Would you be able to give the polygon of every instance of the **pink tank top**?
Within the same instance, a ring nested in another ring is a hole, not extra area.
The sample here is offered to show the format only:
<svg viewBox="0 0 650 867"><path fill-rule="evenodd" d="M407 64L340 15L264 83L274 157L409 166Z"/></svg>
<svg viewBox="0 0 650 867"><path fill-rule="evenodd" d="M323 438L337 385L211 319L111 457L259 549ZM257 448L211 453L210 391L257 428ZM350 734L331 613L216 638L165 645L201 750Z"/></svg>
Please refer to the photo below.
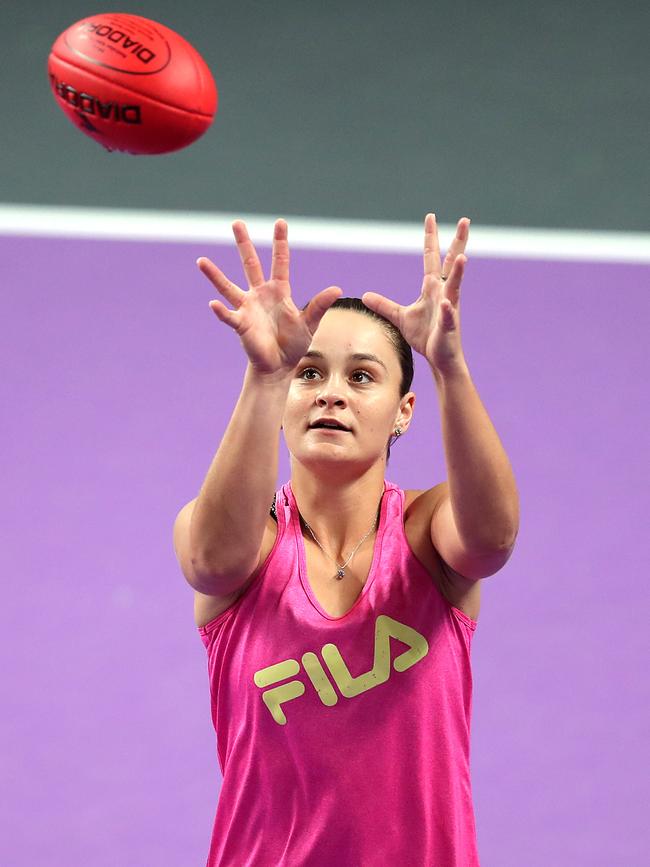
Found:
<svg viewBox="0 0 650 867"><path fill-rule="evenodd" d="M206 867L340 867L474 867L479 864L470 777L470 725L472 701L471 641L477 622L447 602L408 544L403 527L404 490L386 480L369 577L352 609L342 617L330 617L317 602L306 575L304 542L290 481L276 492L278 531L275 544L258 576L235 604L198 630L207 651L212 718L216 733L218 762L223 776Z"/></svg>

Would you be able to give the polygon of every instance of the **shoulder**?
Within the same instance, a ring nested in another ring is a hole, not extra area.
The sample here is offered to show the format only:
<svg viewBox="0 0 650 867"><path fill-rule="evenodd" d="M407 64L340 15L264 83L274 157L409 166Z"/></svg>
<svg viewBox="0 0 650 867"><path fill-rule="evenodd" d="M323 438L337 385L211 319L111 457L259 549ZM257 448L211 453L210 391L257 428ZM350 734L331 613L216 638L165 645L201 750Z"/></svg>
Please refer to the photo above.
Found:
<svg viewBox="0 0 650 867"><path fill-rule="evenodd" d="M438 485L432 488L423 490L405 489L404 493L403 516L405 528L423 535L427 536L430 544L430 529L432 517L442 498L443 494L442 486Z"/></svg>
<svg viewBox="0 0 650 867"><path fill-rule="evenodd" d="M436 507L442 499L445 493L446 484L444 482L427 489L404 489L404 504L405 516L407 511L413 514L424 515L427 511L431 517Z"/></svg>
<svg viewBox="0 0 650 867"><path fill-rule="evenodd" d="M454 571L442 558L433 544L431 537L431 525L433 514L446 495L447 485L443 482L431 488L422 490L404 490L404 528L406 537L413 552L431 575L441 594L453 606L458 608L474 620L478 619L480 607L481 582L467 578Z"/></svg>
<svg viewBox="0 0 650 867"><path fill-rule="evenodd" d="M278 532L277 515L275 511L275 496L265 526L261 543L257 567L242 586L236 592L223 596L209 596L194 590L194 616L197 627L204 626L233 605L243 594L259 573L274 546Z"/></svg>

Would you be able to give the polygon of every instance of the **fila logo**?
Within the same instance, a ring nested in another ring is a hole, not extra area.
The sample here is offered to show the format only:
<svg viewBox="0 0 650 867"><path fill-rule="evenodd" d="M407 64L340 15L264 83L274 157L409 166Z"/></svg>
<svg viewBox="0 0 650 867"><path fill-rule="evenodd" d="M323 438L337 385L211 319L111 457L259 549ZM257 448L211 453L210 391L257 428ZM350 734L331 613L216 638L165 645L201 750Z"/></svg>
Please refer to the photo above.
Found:
<svg viewBox="0 0 650 867"><path fill-rule="evenodd" d="M375 624L374 653L373 667L367 672L353 678L336 644L328 643L322 647L321 654L337 687L344 697L353 698L387 681L391 673L390 637L394 637L411 647L392 660L392 668L399 673L406 670L428 655L429 645L425 638L414 629L386 615L378 615ZM288 659L259 670L254 674L254 684L263 689L262 698L276 723L285 725L287 720L281 705L304 694L306 685L296 679L266 690L271 685L295 676L300 670L300 663L294 659ZM306 651L301 658L302 665L321 702L328 707L338 704L338 697L316 653Z"/></svg>

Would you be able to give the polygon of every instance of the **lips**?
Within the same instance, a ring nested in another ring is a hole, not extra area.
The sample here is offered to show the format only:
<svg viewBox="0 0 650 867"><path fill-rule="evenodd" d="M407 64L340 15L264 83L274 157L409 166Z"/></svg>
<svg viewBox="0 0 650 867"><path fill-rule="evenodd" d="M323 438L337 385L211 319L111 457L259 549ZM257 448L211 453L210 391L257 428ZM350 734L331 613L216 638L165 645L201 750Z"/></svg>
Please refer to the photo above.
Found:
<svg viewBox="0 0 650 867"><path fill-rule="evenodd" d="M346 427L343 423L336 419L325 417L316 420L309 425L309 429L338 430L346 432L350 432L350 429Z"/></svg>

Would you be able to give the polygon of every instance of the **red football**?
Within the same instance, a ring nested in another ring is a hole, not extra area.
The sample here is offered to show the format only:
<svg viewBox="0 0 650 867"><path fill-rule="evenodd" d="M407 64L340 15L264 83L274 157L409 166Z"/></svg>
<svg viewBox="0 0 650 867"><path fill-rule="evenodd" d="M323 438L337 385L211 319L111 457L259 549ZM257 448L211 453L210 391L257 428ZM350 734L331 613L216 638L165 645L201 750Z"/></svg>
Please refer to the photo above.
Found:
<svg viewBox="0 0 650 867"><path fill-rule="evenodd" d="M121 13L107 13L88 17L70 26L54 42L48 60L48 73L56 102L75 125L110 151L122 151L132 154L161 154L181 149L199 138L211 124L217 109L217 89L209 68L196 50L178 34L161 24L139 16Z"/></svg>

